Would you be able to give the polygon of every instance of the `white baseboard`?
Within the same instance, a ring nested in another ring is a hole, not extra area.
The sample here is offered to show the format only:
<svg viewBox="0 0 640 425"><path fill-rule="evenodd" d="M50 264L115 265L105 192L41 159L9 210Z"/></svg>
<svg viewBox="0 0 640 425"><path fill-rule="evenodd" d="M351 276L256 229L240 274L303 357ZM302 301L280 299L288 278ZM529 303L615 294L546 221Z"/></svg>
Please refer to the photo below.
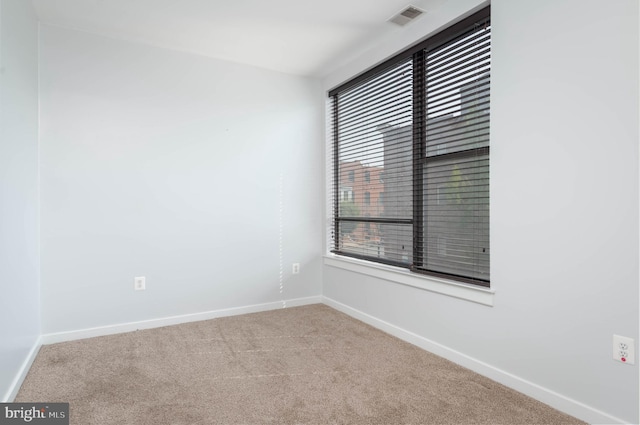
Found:
<svg viewBox="0 0 640 425"><path fill-rule="evenodd" d="M190 314L71 331L42 335L34 345L4 398L4 402L13 401L33 362L41 346L54 343L154 328L236 315L273 310L285 307L292 307L318 303L322 303L412 344L449 360L551 406L561 411L592 424L625 424L625 421L560 394L440 344L334 300L323 296L314 296L303 298Z"/></svg>
<svg viewBox="0 0 640 425"><path fill-rule="evenodd" d="M300 298L246 306L189 314L119 324L54 333L45 334L41 336L41 344L44 345L62 342L121 333L130 332L143 329L149 329L185 323L212 319L222 317L274 310L286 307L291 307L320 303L324 302L321 296L311 296L313 297Z"/></svg>
<svg viewBox="0 0 640 425"><path fill-rule="evenodd" d="M13 402L37 355L42 344L42 338L38 336L38 338L32 347L13 380L7 392L3 397L1 402L5 403L9 402Z"/></svg>
<svg viewBox="0 0 640 425"><path fill-rule="evenodd" d="M519 377L445 346L353 308L327 297L323 297L323 303L335 309L403 340L469 369L524 394L542 402L558 410L592 424L623 424L627 422L529 381Z"/></svg>

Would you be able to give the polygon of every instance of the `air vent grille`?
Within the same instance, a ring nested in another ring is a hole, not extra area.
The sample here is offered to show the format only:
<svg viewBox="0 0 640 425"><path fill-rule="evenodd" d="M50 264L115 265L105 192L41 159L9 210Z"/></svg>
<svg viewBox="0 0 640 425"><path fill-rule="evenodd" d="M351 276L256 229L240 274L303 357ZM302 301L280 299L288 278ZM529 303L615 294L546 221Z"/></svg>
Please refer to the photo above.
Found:
<svg viewBox="0 0 640 425"><path fill-rule="evenodd" d="M388 21L396 24L400 26L404 26L424 13L425 12L414 6L410 5L394 16Z"/></svg>
<svg viewBox="0 0 640 425"><path fill-rule="evenodd" d="M400 14L410 19L414 19L423 13L422 12L422 11L410 6Z"/></svg>

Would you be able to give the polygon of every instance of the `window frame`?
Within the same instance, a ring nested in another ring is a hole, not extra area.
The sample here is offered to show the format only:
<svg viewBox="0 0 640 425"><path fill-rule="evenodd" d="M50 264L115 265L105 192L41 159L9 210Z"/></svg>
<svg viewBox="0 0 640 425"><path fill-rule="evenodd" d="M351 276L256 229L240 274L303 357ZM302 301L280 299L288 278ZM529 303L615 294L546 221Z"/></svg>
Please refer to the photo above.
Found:
<svg viewBox="0 0 640 425"><path fill-rule="evenodd" d="M377 66L330 90L328 94L334 111L338 108L337 95L381 75L385 71L407 60L413 60L414 73L413 94L414 103L413 112L414 116L412 133L413 141L412 153L413 169L413 217L409 220L386 220L378 218L347 218L339 216L339 202L334 198L333 213L333 229L337 233L340 222L354 221L370 223L411 224L413 231L413 254L411 264L397 262L339 250L339 235L334 235L335 244L331 252L338 255L378 263L402 267L418 274L447 279L480 287L490 288L490 281L451 273L442 273L431 270L426 270L420 266L427 243L422 241L424 232L423 169L431 159L426 154L426 92L422 83L415 79L426 76L424 56L466 33L474 32L476 27L490 25L491 15L491 7L487 6L479 11L439 32L414 46L407 49ZM335 112L332 118L333 149L333 183L337 188L340 183L340 176L338 140L338 116ZM489 146L475 149L479 152L489 155ZM466 157L475 153L468 152L458 156Z"/></svg>

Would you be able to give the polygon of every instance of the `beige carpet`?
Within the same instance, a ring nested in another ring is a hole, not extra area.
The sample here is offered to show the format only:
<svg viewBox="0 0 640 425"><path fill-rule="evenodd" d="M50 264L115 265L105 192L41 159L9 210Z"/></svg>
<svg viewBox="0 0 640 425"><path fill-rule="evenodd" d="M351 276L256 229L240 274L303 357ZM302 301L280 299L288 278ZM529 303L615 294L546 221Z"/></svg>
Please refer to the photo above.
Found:
<svg viewBox="0 0 640 425"><path fill-rule="evenodd" d="M137 424L448 424L576 424L583 423L530 398L380 331L324 305L312 305L225 318L44 346L40 351L17 397L16 402L69 402L71 423L76 425Z"/></svg>

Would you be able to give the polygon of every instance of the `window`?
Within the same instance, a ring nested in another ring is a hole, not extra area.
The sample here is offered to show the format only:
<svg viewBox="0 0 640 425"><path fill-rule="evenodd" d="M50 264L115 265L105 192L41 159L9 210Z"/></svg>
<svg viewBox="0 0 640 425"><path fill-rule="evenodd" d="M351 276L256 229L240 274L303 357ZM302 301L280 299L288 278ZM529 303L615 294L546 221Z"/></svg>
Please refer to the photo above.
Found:
<svg viewBox="0 0 640 425"><path fill-rule="evenodd" d="M370 171L365 171L364 178L365 182L369 183L370 181Z"/></svg>
<svg viewBox="0 0 640 425"><path fill-rule="evenodd" d="M340 201L353 201L353 192L351 187L344 187L340 189Z"/></svg>
<svg viewBox="0 0 640 425"><path fill-rule="evenodd" d="M329 92L331 109L333 178L334 193L339 193L342 170L357 164L379 174L380 186L376 191L380 206L370 215L353 215L358 209L344 209L334 194L334 219L332 225L332 253L409 268L414 272L438 276L489 287L489 172L490 8L488 7ZM368 230L374 222L377 228L376 247L372 249L373 238L367 238L352 230L361 224ZM370 192L364 192L364 204L370 204Z"/></svg>

